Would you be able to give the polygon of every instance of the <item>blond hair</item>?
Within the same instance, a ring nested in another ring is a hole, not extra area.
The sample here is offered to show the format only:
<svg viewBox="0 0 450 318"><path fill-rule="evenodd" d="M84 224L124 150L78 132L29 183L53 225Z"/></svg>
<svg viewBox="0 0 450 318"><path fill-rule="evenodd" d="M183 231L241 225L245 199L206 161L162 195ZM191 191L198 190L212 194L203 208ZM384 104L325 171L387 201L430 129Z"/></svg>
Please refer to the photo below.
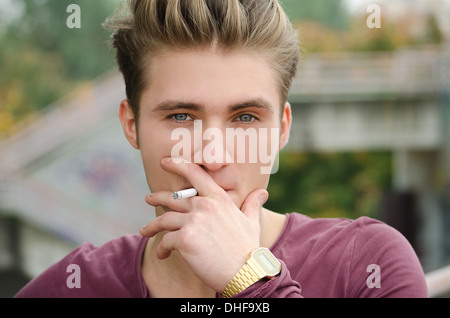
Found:
<svg viewBox="0 0 450 318"><path fill-rule="evenodd" d="M225 51L240 50L250 50L266 57L268 62L273 66L280 86L281 103L286 103L289 88L296 73L300 47L297 32L293 28L283 9L277 0L129 0L127 9L119 8L114 15L106 20L104 27L115 30L112 39L112 45L116 51L116 59L125 81L127 97L132 107L137 122L139 115L139 103L141 94L149 82L151 75L144 72L146 64L151 58L164 50L173 50L199 48L216 46Z"/></svg>

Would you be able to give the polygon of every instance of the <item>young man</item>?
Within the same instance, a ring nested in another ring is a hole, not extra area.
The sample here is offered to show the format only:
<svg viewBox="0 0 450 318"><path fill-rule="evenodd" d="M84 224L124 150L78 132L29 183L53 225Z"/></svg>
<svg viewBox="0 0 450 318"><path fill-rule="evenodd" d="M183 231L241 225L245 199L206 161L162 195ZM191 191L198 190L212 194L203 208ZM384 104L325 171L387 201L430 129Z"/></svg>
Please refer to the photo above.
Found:
<svg viewBox="0 0 450 318"><path fill-rule="evenodd" d="M151 194L146 197L146 202L156 208L157 217L142 228L138 234L115 239L100 247L85 243L27 285L17 296L24 297L358 297L427 297L423 272L414 251L404 237L383 223L364 217L357 220L335 219L312 219L296 213L281 215L265 209L269 176L262 168L273 165L273 160L263 160L261 149L278 151L287 143L291 124L291 109L287 101L287 93L297 68L299 45L297 36L277 0L129 0L130 14L110 19L107 26L115 29L113 44L117 51L117 60L126 83L127 99L121 102L119 115L125 135L132 146L140 151ZM80 288L68 288L66 267L70 264L77 264L82 272ZM177 200L173 196L173 192L194 187L198 195Z"/></svg>

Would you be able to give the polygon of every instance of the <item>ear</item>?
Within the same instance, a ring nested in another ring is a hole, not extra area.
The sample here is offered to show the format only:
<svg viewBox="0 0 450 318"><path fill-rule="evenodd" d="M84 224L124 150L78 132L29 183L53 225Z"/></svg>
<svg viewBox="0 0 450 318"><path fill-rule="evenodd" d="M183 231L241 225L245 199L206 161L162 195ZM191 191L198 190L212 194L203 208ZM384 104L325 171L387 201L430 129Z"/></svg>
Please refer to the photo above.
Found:
<svg viewBox="0 0 450 318"><path fill-rule="evenodd" d="M286 144L288 143L290 132L292 120L291 111L291 107L290 103L286 102L281 122L280 146L280 150L285 147Z"/></svg>
<svg viewBox="0 0 450 318"><path fill-rule="evenodd" d="M139 149L138 136L137 134L136 123L133 112L128 100L123 100L120 105L119 114L119 119L120 119L125 136L129 142L134 148Z"/></svg>

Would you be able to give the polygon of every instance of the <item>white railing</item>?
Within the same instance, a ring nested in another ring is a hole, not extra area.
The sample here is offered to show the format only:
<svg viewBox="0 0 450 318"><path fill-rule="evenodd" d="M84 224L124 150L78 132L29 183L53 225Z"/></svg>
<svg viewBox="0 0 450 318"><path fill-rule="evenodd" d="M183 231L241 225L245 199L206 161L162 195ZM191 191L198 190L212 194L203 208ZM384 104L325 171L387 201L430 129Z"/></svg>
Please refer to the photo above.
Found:
<svg viewBox="0 0 450 318"><path fill-rule="evenodd" d="M305 55L291 89L291 97L292 101L313 98L331 98L334 102L341 96L353 97L362 95L380 100L385 95L405 96L428 94L433 94L444 90L448 91L450 84L450 46L443 45L399 50L391 52L352 52L328 53L313 53Z"/></svg>

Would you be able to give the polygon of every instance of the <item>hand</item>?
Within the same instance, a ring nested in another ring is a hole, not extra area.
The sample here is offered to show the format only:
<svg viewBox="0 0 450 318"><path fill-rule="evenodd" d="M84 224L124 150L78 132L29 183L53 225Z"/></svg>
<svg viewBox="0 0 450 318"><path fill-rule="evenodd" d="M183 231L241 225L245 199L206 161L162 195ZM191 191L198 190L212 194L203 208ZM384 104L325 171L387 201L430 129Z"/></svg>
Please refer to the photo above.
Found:
<svg viewBox="0 0 450 318"><path fill-rule="evenodd" d="M262 206L267 200L268 195L266 189L258 189L249 194L243 204L242 211L237 207L225 191L215 183L209 174L196 164L188 162L175 163L171 158L166 158L161 161L162 168L185 178L197 189L199 196L175 201L172 197L172 192L164 191L156 192L146 197L147 203L153 206L164 206L171 210L154 219L141 229L141 236L152 237L161 232L168 231L163 237L156 251L160 259L168 258L173 250L178 251L194 273L207 285L218 292L222 292L228 283L244 264L249 253L260 246L260 230L259 217Z"/></svg>

